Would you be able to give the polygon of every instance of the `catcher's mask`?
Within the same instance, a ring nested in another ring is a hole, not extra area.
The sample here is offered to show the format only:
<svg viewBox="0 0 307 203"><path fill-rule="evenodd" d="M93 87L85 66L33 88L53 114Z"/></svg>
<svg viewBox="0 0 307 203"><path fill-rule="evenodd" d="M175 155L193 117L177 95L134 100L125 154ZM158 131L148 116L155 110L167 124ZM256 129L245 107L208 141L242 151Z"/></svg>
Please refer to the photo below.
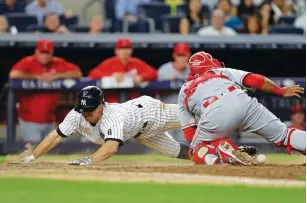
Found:
<svg viewBox="0 0 307 203"><path fill-rule="evenodd" d="M213 68L220 68L225 67L224 64L225 63L220 63L218 60L213 58L210 54L203 51L201 51L192 55L189 60L190 74L191 75L204 73Z"/></svg>

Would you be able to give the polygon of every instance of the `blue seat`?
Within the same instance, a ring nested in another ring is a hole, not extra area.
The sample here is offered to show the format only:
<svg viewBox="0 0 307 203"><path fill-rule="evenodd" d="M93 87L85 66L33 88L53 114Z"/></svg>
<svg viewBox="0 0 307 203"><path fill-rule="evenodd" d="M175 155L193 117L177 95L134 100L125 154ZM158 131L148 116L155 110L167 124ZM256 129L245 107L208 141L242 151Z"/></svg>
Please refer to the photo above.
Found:
<svg viewBox="0 0 307 203"><path fill-rule="evenodd" d="M169 15L165 15L161 17L162 25L162 32L165 33L179 33L179 29L180 19L183 17L181 16L175 16Z"/></svg>
<svg viewBox="0 0 307 203"><path fill-rule="evenodd" d="M296 16L282 16L281 18L280 16L279 23L280 24L289 25L293 25L296 18Z"/></svg>
<svg viewBox="0 0 307 203"><path fill-rule="evenodd" d="M158 2L154 3L142 4L139 6L141 16L143 16L154 19L155 20L156 28L157 30L161 30L162 28L161 16L163 15L170 14L170 6L167 5L163 3L159 3Z"/></svg>
<svg viewBox="0 0 307 203"><path fill-rule="evenodd" d="M192 25L190 29L190 33L197 33L199 29L203 27L205 25L199 24L195 24L193 25Z"/></svg>
<svg viewBox="0 0 307 203"><path fill-rule="evenodd" d="M71 31L79 33L88 33L89 31L89 26L82 26L76 25L72 25L68 27Z"/></svg>
<svg viewBox="0 0 307 203"><path fill-rule="evenodd" d="M25 32L27 27L30 25L36 25L38 24L37 17L33 15L28 15L24 13L8 13L10 14L6 14L6 17L9 25L11 26L15 26L19 32Z"/></svg>
<svg viewBox="0 0 307 203"><path fill-rule="evenodd" d="M123 21L118 22L119 30L121 32L138 33L147 33L154 32L154 30L151 30L151 27L149 22L145 19L144 20L140 19L135 23L129 23L125 31L123 25Z"/></svg>
<svg viewBox="0 0 307 203"><path fill-rule="evenodd" d="M79 17L77 16L73 16L69 18L67 18L63 15L60 15L59 18L61 22L62 25L64 25L68 27L72 25L77 25L79 22Z"/></svg>
<svg viewBox="0 0 307 203"><path fill-rule="evenodd" d="M182 5L178 5L177 8L177 14L180 15L186 15L187 7L189 5L185 4L180 4ZM207 5L203 5L202 10L202 12L206 15L210 14L210 9Z"/></svg>
<svg viewBox="0 0 307 203"><path fill-rule="evenodd" d="M25 30L27 32L34 32L39 31L37 32L43 31L44 27L39 25L28 25Z"/></svg>
<svg viewBox="0 0 307 203"><path fill-rule="evenodd" d="M302 35L304 34L304 30L301 28L297 28L293 26L279 25L274 25L269 28L269 34L293 34Z"/></svg>

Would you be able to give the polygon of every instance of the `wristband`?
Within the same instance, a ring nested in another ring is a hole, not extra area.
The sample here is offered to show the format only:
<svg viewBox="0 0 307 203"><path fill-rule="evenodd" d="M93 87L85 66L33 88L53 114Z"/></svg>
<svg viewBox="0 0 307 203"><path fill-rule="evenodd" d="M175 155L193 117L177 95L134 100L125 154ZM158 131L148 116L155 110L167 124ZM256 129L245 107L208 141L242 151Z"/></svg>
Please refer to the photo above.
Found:
<svg viewBox="0 0 307 203"><path fill-rule="evenodd" d="M285 91L284 89L275 84L274 85L272 93L282 96L284 95Z"/></svg>

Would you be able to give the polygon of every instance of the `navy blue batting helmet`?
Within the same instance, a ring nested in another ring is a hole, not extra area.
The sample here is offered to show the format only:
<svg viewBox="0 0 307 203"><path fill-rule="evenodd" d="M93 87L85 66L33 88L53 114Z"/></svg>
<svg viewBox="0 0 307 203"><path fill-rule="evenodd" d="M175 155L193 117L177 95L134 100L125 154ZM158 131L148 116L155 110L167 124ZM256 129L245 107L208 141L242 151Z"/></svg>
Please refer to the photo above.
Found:
<svg viewBox="0 0 307 203"><path fill-rule="evenodd" d="M103 91L99 88L95 86L87 86L80 91L78 97L78 104L77 109L81 111L82 112L91 112L95 110L100 104L104 104L104 98Z"/></svg>

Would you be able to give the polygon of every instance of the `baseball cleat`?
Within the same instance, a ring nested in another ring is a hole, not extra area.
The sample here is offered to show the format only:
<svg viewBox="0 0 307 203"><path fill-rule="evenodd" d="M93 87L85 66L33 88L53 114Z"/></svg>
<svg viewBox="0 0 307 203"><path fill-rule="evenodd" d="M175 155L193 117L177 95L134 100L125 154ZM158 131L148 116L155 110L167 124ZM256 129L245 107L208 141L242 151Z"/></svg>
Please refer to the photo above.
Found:
<svg viewBox="0 0 307 203"><path fill-rule="evenodd" d="M257 156L258 153L256 148L254 146L244 145L245 146L240 146L238 147L238 151L247 153L249 155L252 157L255 156Z"/></svg>
<svg viewBox="0 0 307 203"><path fill-rule="evenodd" d="M223 163L235 165L253 165L258 164L256 160L254 159L249 155L245 152L241 152L234 149L229 143L225 142L221 142L218 147L218 153L222 162Z"/></svg>

